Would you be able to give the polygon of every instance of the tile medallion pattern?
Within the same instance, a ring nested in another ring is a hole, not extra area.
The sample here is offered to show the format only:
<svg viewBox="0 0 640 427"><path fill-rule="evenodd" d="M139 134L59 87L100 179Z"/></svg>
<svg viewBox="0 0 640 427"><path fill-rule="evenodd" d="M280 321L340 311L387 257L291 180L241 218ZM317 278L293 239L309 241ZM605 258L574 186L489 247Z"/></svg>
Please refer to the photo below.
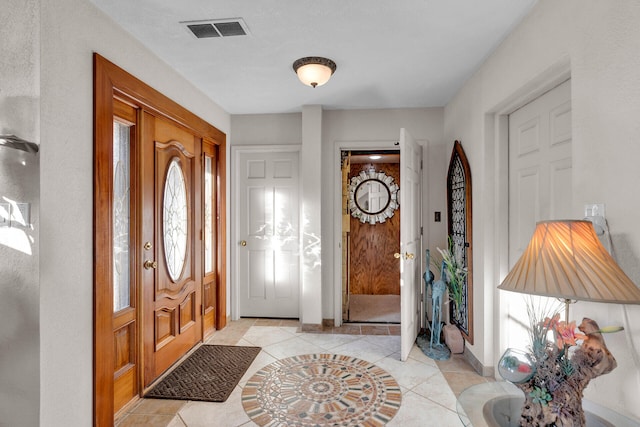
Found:
<svg viewBox="0 0 640 427"><path fill-rule="evenodd" d="M250 378L242 391L242 403L245 411L254 422L261 426L296 426L300 427L315 426L365 426L372 427L383 426L393 418L401 405L402 393L396 380L387 372L374 364L354 357L334 354L306 354L283 359L266 366Z"/></svg>

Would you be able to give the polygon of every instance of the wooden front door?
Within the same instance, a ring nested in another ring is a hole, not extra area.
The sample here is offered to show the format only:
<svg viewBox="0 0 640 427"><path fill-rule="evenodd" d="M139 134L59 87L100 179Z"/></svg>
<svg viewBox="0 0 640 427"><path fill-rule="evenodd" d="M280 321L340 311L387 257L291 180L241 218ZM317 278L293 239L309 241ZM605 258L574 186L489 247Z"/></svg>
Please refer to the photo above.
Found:
<svg viewBox="0 0 640 427"><path fill-rule="evenodd" d="M100 56L94 53L94 100L95 104L94 177L94 426L113 426L115 415L134 402L157 377L187 352L208 333L226 325L226 261L224 249L226 245L225 158L225 134Z"/></svg>
<svg viewBox="0 0 640 427"><path fill-rule="evenodd" d="M144 119L146 139L142 158L143 226L144 255L143 260L143 291L144 307L143 311L144 349L144 388L148 385L197 343L202 339L202 259L199 235L201 228L201 172L200 168L201 140L191 132L167 120L146 114Z"/></svg>

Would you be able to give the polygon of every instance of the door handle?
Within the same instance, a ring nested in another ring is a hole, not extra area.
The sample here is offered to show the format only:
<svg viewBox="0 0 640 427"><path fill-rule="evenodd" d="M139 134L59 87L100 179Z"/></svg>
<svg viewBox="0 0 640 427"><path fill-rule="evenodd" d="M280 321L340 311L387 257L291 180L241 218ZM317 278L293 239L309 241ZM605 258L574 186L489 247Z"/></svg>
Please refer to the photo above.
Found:
<svg viewBox="0 0 640 427"><path fill-rule="evenodd" d="M245 246L247 246L247 242L244 240L243 239L240 243L240 245L244 247Z"/></svg>
<svg viewBox="0 0 640 427"><path fill-rule="evenodd" d="M416 254L406 252L404 255L400 253L394 253L394 258L398 259L402 257L405 259L414 259L415 255Z"/></svg>
<svg viewBox="0 0 640 427"><path fill-rule="evenodd" d="M157 262L155 261L149 260L145 260L144 265L143 263L144 268L148 270L151 269L156 269L157 267Z"/></svg>

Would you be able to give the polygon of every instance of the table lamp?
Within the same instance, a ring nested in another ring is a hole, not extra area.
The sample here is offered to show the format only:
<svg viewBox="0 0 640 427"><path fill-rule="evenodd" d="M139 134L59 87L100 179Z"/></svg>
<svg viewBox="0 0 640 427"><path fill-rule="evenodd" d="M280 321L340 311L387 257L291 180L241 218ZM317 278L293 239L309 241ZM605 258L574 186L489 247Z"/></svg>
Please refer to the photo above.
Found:
<svg viewBox="0 0 640 427"><path fill-rule="evenodd" d="M559 298L565 302L565 320L568 320L569 303L579 300L593 301L607 303L640 304L640 290L621 269L601 243L590 221L578 220L539 221L527 248L497 289L506 290L528 294Z"/></svg>
<svg viewBox="0 0 640 427"><path fill-rule="evenodd" d="M591 222L578 220L539 221L528 247L500 285L499 289L534 295L560 298L565 304L565 321L561 322L557 317L540 322L544 344L543 353L535 354L519 354L509 348L498 364L501 375L518 386L526 394L520 422L522 426L544 425L573 426L586 424L581 400L582 392L592 378L608 373L618 365L608 349L601 334L603 330L593 320L585 318L578 327L582 334L575 333L575 322L569 322L569 304L578 300L626 304L640 304L640 290L621 269L600 242ZM547 342L546 331L554 331L556 343ZM574 352L568 352L569 347L578 345L576 340L583 340Z"/></svg>

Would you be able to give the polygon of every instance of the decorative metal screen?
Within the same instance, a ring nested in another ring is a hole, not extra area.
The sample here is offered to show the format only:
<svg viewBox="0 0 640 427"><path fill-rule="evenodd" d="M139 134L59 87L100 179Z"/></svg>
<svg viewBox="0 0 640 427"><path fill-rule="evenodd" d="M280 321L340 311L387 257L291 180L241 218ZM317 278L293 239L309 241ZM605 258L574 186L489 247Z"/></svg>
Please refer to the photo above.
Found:
<svg viewBox="0 0 640 427"><path fill-rule="evenodd" d="M464 265L468 271L463 288L463 295L462 304L459 308L459 315L451 314L451 323L455 324L461 331L466 340L473 344L473 298L472 273L471 218L471 175L469 165L465 154L459 141L455 141L454 148L452 153L448 171L447 184L448 210L448 231L452 241L454 254L460 254Z"/></svg>

